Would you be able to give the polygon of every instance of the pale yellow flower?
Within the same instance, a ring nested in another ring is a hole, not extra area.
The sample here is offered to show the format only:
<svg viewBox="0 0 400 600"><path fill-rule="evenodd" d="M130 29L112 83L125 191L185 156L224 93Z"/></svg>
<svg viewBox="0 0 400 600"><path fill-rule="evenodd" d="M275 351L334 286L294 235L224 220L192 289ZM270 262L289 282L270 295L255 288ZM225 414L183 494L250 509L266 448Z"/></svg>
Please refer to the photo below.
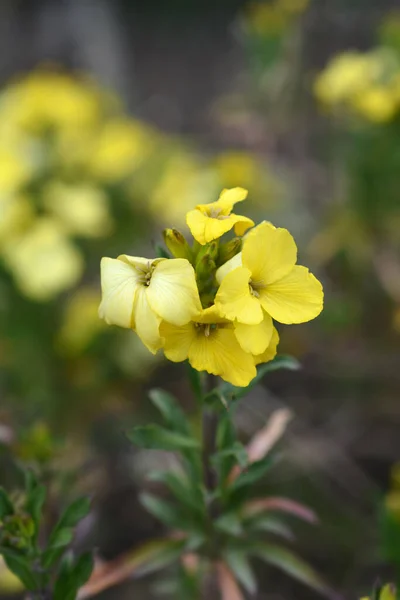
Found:
<svg viewBox="0 0 400 600"><path fill-rule="evenodd" d="M147 156L154 143L154 134L152 130L132 119L120 117L105 123L99 132L91 152L89 167L94 176L106 181L112 181L124 178L132 174Z"/></svg>
<svg viewBox="0 0 400 600"><path fill-rule="evenodd" d="M218 200L209 204L201 204L197 205L195 210L189 211L186 217L187 224L195 240L204 245L220 237L225 233L233 229L236 235L241 236L255 223L247 217L232 214L233 206L237 203L246 199L247 195L247 190L240 188L227 189L222 191Z"/></svg>
<svg viewBox="0 0 400 600"><path fill-rule="evenodd" d="M276 228L270 223L264 222L259 225L246 236L241 255L242 266L237 266L239 258L235 257L231 264L232 270L226 274L227 270L226 264L216 276L221 283L215 298L215 303L222 315L231 320L236 320L245 324L257 325L269 316L282 323L299 323L308 321L314 318L321 312L323 304L323 292L321 284L305 267L296 265L297 253L296 244L287 229Z"/></svg>
<svg viewBox="0 0 400 600"><path fill-rule="evenodd" d="M44 203L47 209L57 216L67 231L78 236L91 237L101 237L109 234L112 229L112 220L108 208L108 200L106 195L101 189L89 184L73 184L69 185L61 182L54 182L45 187L44 194Z"/></svg>
<svg viewBox="0 0 400 600"><path fill-rule="evenodd" d="M24 587L18 578L10 571L5 563L3 558L0 555L0 591L6 594L16 594L21 593L24 589Z"/></svg>
<svg viewBox="0 0 400 600"><path fill-rule="evenodd" d="M317 98L322 102L328 105L335 105L346 100L353 95L362 92L372 79L371 68L371 62L368 56L359 52L348 52L337 55L333 58L328 65L319 75L315 82L314 89Z"/></svg>
<svg viewBox="0 0 400 600"><path fill-rule="evenodd" d="M83 260L79 251L70 241L58 224L53 219L44 217L37 220L25 235L16 238L6 247L5 258L6 262L13 274L19 288L26 296L39 301L45 301L49 300L60 292L73 286L79 279L83 270Z"/></svg>
<svg viewBox="0 0 400 600"><path fill-rule="evenodd" d="M16 195L10 194L0 193L0 249L5 248L8 243L16 236L22 233L33 219L34 216L32 204L26 196L20 194Z"/></svg>
<svg viewBox="0 0 400 600"><path fill-rule="evenodd" d="M193 267L186 259L150 259L121 255L117 259L103 258L101 262L102 300L98 314L108 323L135 330L145 345L154 353L163 345L159 332L161 318L180 327L189 322L193 316L201 310L201 306Z"/></svg>

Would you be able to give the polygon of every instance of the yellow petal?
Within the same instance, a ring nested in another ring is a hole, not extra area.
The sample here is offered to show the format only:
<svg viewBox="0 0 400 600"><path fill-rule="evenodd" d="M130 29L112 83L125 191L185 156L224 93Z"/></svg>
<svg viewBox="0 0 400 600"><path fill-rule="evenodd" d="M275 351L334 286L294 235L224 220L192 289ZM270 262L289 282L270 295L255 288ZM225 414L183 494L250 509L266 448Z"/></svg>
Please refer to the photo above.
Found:
<svg viewBox="0 0 400 600"><path fill-rule="evenodd" d="M195 240L204 245L212 241L212 240L220 238L223 234L231 230L235 224L235 221L233 215L222 219L211 217L196 209L187 213L186 220L188 226Z"/></svg>
<svg viewBox="0 0 400 600"><path fill-rule="evenodd" d="M174 362L181 362L187 359L190 347L196 335L196 331L195 326L192 322L180 327L171 324L163 321L160 326L160 334L163 339L163 347L165 355L168 359Z"/></svg>
<svg viewBox="0 0 400 600"><path fill-rule="evenodd" d="M254 357L255 366L262 363L268 362L274 359L277 353L277 347L279 343L279 335L275 327L273 328L271 339L267 348L262 354L256 355Z"/></svg>
<svg viewBox="0 0 400 600"><path fill-rule="evenodd" d="M244 352L237 341L232 328L217 328L207 336L200 331L192 343L189 350L189 360L191 365L198 371L206 371L211 374L218 375L223 379L235 385L243 387L247 386L256 375L256 371L253 359L251 355Z"/></svg>
<svg viewBox="0 0 400 600"><path fill-rule="evenodd" d="M235 204L242 201L246 199L248 195L248 191L246 189L239 187L228 189L224 189L221 193L217 202L213 203L211 205L222 210L223 214L228 215L230 214Z"/></svg>
<svg viewBox="0 0 400 600"><path fill-rule="evenodd" d="M234 327L235 335L242 349L254 355L258 355L264 352L267 348L271 340L273 329L272 319L268 314L264 312L264 317L260 324L254 325L249 325L241 323L235 323Z"/></svg>
<svg viewBox="0 0 400 600"><path fill-rule="evenodd" d="M144 286L139 286L136 292L134 305L132 325L137 334L148 349L154 354L162 347L162 340L159 331L159 327L161 320L152 310L147 297L148 289Z"/></svg>
<svg viewBox="0 0 400 600"><path fill-rule="evenodd" d="M148 300L154 312L164 320L173 324L180 326L189 322L194 315L198 314L202 307L200 301L193 266L185 259L169 259L157 263L152 274L150 284L147 289L147 294Z"/></svg>
<svg viewBox="0 0 400 600"><path fill-rule="evenodd" d="M108 324L112 324L127 328L132 327L132 314L134 301L136 292L140 285L140 273L133 267L120 259L103 258L101 261L101 274L102 300L99 309L99 316L105 320Z"/></svg>
<svg viewBox="0 0 400 600"><path fill-rule="evenodd" d="M380 599L378 600L396 600L396 591L394 586L389 584L385 586L382 590L380 594Z"/></svg>
<svg viewBox="0 0 400 600"><path fill-rule="evenodd" d="M235 222L234 229L236 235L239 236L243 236L244 234L249 228L254 226L254 221L253 221L249 218L243 216L235 215L231 215L231 216Z"/></svg>
<svg viewBox="0 0 400 600"><path fill-rule="evenodd" d="M244 266L251 270L253 281L258 281L268 284L280 279L285 275L290 272L296 262L297 256L297 249L293 238L286 229L276 228L268 222L263 222L255 228L247 235L243 245L242 254L242 261Z"/></svg>
<svg viewBox="0 0 400 600"><path fill-rule="evenodd" d="M205 214L210 214L211 211L219 212L225 216L230 214L232 210L234 205L238 202L245 200L249 192L243 188L237 187L236 188L224 189L221 193L218 200L215 202L207 204L200 204L195 207Z"/></svg>
<svg viewBox="0 0 400 600"><path fill-rule="evenodd" d="M263 314L259 300L250 293L249 282L252 273L244 267L237 267L224 278L215 297L215 304L219 312L226 318L233 321L235 319L242 323L251 324L256 324L261 322L263 318Z"/></svg>
<svg viewBox="0 0 400 600"><path fill-rule="evenodd" d="M321 312L323 305L323 289L321 283L310 273L308 269L302 266L295 266L285 277L269 285L264 289L260 291L260 301L265 311L269 313L271 317L279 322L287 324L305 322L313 319Z"/></svg>
<svg viewBox="0 0 400 600"><path fill-rule="evenodd" d="M218 283L220 284L226 275L237 267L242 266L242 253L240 252L233 257L219 268L216 273L216 278Z"/></svg>

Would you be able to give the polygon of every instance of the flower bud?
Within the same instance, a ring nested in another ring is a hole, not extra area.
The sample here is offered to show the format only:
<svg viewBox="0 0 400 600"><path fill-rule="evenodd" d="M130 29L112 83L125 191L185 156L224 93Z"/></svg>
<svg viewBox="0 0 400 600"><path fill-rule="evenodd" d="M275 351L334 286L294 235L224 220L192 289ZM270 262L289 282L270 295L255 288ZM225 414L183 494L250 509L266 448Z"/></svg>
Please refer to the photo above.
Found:
<svg viewBox="0 0 400 600"><path fill-rule="evenodd" d="M242 238L236 237L231 240L225 243L220 246L218 255L217 266L220 266L224 264L234 256L240 252L242 247Z"/></svg>
<svg viewBox="0 0 400 600"><path fill-rule="evenodd" d="M202 261L204 257L207 257L213 261L216 261L218 254L218 241L213 241L205 245L201 246L197 253L195 262L196 266Z"/></svg>
<svg viewBox="0 0 400 600"><path fill-rule="evenodd" d="M198 257L196 261L196 268L195 266L196 278L201 292L203 287L201 284L211 281L213 279L216 268L216 265L214 260L209 254L205 253L200 258Z"/></svg>
<svg viewBox="0 0 400 600"><path fill-rule="evenodd" d="M175 229L165 229L163 232L164 242L168 249L175 258L185 258L191 262L192 258L192 251L187 241L182 233Z"/></svg>

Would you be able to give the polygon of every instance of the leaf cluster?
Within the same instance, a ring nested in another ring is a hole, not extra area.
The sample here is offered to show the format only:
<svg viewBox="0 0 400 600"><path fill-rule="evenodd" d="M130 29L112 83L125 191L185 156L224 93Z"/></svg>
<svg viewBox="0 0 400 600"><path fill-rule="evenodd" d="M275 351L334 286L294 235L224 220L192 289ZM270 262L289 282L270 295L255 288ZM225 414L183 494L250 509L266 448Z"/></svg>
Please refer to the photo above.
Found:
<svg viewBox="0 0 400 600"><path fill-rule="evenodd" d="M46 487L39 483L32 471L26 471L25 476L25 488L22 502L14 500L4 489L0 487L0 552L7 566L19 579L27 590L31 592L32 598L43 598L51 591L53 600L75 600L78 590L87 580L92 572L93 560L91 553L85 553L78 556L69 548L73 539L75 526L89 513L90 501L86 498L77 499L66 508L51 531L45 544L41 539L43 531L44 509L46 498Z"/></svg>

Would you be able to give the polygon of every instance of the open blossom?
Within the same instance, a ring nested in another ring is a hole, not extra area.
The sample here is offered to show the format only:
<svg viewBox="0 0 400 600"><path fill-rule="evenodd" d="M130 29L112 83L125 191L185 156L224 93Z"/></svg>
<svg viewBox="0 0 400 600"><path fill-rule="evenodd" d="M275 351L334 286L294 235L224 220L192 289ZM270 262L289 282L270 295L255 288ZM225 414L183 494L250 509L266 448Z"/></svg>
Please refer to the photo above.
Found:
<svg viewBox="0 0 400 600"><path fill-rule="evenodd" d="M244 242L240 259L235 257L231 263L232 269L229 273L229 265L224 265L217 276L221 283L215 299L218 309L225 318L243 323L256 325L269 317L286 324L306 322L314 318L321 312L323 304L323 292L321 284L305 267L296 265L297 255L296 244L287 229L275 228L271 223L263 222L249 233ZM238 266L239 259L242 264Z"/></svg>
<svg viewBox="0 0 400 600"><path fill-rule="evenodd" d="M247 196L247 190L239 187L235 188L223 190L218 200L209 204L197 204L196 209L187 213L187 223L194 238L198 242L203 245L221 237L225 233L234 228L236 235L242 236L248 229L255 224L252 220L244 216L240 216L232 213L233 208L236 203L245 200Z"/></svg>
<svg viewBox="0 0 400 600"><path fill-rule="evenodd" d="M155 353L163 345L159 332L159 326L162 319L179 326L183 325L201 310L201 306L193 268L186 259L150 259L121 255L117 259L103 258L101 262L102 290L102 301L98 313L107 323L134 329L151 352Z"/></svg>
<svg viewBox="0 0 400 600"><path fill-rule="evenodd" d="M200 313L184 326L180 327L162 321L159 332L164 339L164 352L167 358L174 362L180 362L188 359L191 365L197 370L211 373L238 386L247 386L256 374L255 365L264 362L264 356L255 357L250 353L245 351L241 346L235 334L235 328L232 322L221 317L215 306L211 306ZM278 338L276 334L269 350L269 354L265 353L266 361L270 360L275 356Z"/></svg>

